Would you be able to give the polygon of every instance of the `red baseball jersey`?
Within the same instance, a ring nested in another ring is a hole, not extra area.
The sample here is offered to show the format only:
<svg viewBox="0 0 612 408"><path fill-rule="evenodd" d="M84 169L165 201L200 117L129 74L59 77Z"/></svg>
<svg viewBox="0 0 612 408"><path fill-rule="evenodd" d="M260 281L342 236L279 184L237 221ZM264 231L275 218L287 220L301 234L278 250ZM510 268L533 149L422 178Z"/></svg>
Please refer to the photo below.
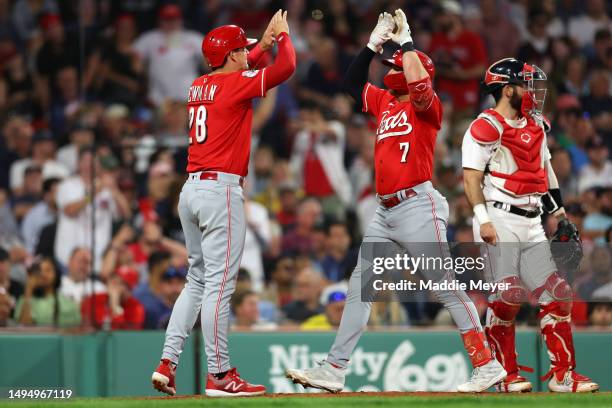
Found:
<svg viewBox="0 0 612 408"><path fill-rule="evenodd" d="M363 91L363 111L371 114L377 118L377 136L375 150L375 162L376 190L379 195L386 195L431 180L432 174L433 158L437 132L441 127L442 111L441 103L435 92L429 107L421 111L416 111L410 101L401 102L387 90L379 88L368 82Z"/></svg>
<svg viewBox="0 0 612 408"><path fill-rule="evenodd" d="M290 77L295 69L295 53L289 36L282 32L277 39L279 51L274 63L268 67L261 69L246 70L202 76L195 79L188 93L187 103L189 126L189 139L187 172L191 173L201 171L217 171L246 176L250 152L252 115L253 115L252 102L253 98L265 96L267 90L276 86Z"/></svg>

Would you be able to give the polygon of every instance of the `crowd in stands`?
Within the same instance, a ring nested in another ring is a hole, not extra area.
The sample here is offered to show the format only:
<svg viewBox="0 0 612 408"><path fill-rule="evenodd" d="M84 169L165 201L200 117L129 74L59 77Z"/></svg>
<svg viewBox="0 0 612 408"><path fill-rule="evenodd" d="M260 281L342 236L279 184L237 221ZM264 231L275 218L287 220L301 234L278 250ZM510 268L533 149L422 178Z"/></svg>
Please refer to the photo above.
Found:
<svg viewBox="0 0 612 408"><path fill-rule="evenodd" d="M322 330L338 327L346 295L346 280L356 263L361 235L376 207L373 170L376 124L354 108L352 100L343 93L340 81L352 58L365 44L381 10L405 9L417 48L430 54L436 65L435 89L443 102L444 116L436 147L434 184L450 202L449 241L472 242L471 209L462 191L460 145L465 131L478 112L492 104L479 93L479 82L489 64L512 55L541 67L548 75L545 111L552 123L548 143L568 214L580 229L586 253L579 274L570 278L577 295L576 324L612 327L612 60L612 6L604 0L371 0L238 0L232 1L0 0L0 326L92 327L103 330L164 328L187 276L187 255L177 210L178 196L186 176L187 120L185 101L190 81L208 70L200 50L204 33L219 25L233 23L242 26L250 36L260 36L276 8L286 7L299 65L293 78L255 103L251 162L245 190L247 234L237 288L231 304L235 330L272 330L282 327ZM374 303L371 326L409 326L451 323L427 293L417 293L411 302ZM375 59L370 68L370 82L381 86L386 68ZM527 306L520 321L534 323L535 309ZM479 310L486 310L486 297L472 294ZM551 217L543 219L549 235L557 228ZM396 49L392 43L385 45L385 57ZM578 299L597 299L595 303L581 303Z"/></svg>

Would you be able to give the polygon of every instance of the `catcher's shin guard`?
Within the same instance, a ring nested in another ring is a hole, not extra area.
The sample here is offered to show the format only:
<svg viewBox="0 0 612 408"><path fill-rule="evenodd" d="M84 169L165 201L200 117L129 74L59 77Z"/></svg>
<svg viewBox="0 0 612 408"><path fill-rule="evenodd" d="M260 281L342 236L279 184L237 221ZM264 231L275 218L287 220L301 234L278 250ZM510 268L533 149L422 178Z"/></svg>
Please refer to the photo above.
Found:
<svg viewBox="0 0 612 408"><path fill-rule="evenodd" d="M539 314L541 331L546 345L551 362L551 366L550 370L542 379L548 379L555 375L558 381L562 379L566 371L572 370L575 366L575 354L570 323L571 317L568 308L567 302L554 301L548 304L541 305Z"/></svg>
<svg viewBox="0 0 612 408"><path fill-rule="evenodd" d="M462 334L462 339L464 343L464 346L474 368L485 365L493 359L491 351L486 341L484 333L474 329Z"/></svg>
<svg viewBox="0 0 612 408"><path fill-rule="evenodd" d="M497 386L498 390L502 392L526 392L531 391L532 385L528 380L519 374L519 370L533 372L531 368L523 366L517 365L517 355L515 345L515 319L520 307L519 305L511 305L502 301L495 301L490 303L487 313L487 321L485 329L485 333L488 341L497 359L502 365L508 374L505 380Z"/></svg>
<svg viewBox="0 0 612 408"><path fill-rule="evenodd" d="M550 303L541 305L541 310L539 314L541 330L546 344L551 362L551 367L548 373L542 377L542 380L549 380L548 387L551 392L594 392L599 390L599 385L586 376L581 375L574 371L576 364L574 347L570 322L571 318L570 314L571 302L554 301Z"/></svg>

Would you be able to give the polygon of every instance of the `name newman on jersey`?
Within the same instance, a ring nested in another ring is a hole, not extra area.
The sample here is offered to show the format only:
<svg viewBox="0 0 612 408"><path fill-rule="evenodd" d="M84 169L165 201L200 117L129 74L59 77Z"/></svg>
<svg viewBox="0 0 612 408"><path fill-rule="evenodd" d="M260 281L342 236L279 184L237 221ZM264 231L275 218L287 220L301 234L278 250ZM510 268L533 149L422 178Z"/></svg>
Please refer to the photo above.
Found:
<svg viewBox="0 0 612 408"><path fill-rule="evenodd" d="M214 98L216 92L218 88L218 85L210 84L205 85L199 85L191 86L188 93L188 103L195 102L212 102Z"/></svg>
<svg viewBox="0 0 612 408"><path fill-rule="evenodd" d="M381 117L380 124L377 131L377 142L387 137L407 135L412 132L413 128L409 122L407 113L402 110L395 115L389 116L390 111L384 111ZM406 129L394 131L393 130L404 127Z"/></svg>

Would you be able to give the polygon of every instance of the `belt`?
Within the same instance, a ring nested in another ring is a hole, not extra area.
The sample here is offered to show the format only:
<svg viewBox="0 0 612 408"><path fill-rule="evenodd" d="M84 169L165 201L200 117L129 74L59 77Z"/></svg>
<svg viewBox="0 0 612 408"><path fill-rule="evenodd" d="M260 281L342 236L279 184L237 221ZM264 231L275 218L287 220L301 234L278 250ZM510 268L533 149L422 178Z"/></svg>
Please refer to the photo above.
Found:
<svg viewBox="0 0 612 408"><path fill-rule="evenodd" d="M199 175L199 179L202 180L212 180L217 181L223 178L219 176L223 175L227 176L228 174L224 173L220 173L215 171L201 171ZM238 183L240 187L244 187L244 177L239 176L235 176L240 178L238 178ZM192 173L191 172L190 177L196 174L198 173Z"/></svg>
<svg viewBox="0 0 612 408"><path fill-rule="evenodd" d="M541 213L539 210L531 211L525 210L510 204L501 202L495 201L493 207L521 216L528 218L535 218L541 215Z"/></svg>
<svg viewBox="0 0 612 408"><path fill-rule="evenodd" d="M417 195L417 193L414 189L410 188L401 190L387 196L378 196L379 201L381 205L388 209L394 207L404 201Z"/></svg>

